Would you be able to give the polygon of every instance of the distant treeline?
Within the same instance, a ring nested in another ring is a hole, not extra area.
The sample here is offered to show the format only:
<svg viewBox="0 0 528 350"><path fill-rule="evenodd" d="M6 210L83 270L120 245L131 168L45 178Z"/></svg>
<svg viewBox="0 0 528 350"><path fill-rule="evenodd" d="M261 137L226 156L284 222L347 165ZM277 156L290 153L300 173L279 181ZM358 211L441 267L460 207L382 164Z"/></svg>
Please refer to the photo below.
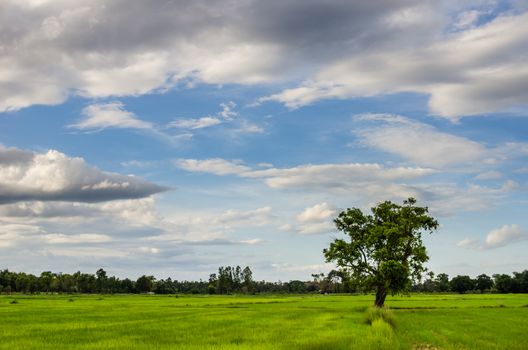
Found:
<svg viewBox="0 0 528 350"><path fill-rule="evenodd" d="M513 272L513 276L506 274L495 274L490 277L486 274L482 274L473 279L466 275L459 275L449 279L448 275L443 273L439 274L435 277L432 276L421 283L413 284L412 291L419 292L454 292L459 293L474 292L521 293L528 293L528 269L521 272Z"/></svg>
<svg viewBox="0 0 528 350"><path fill-rule="evenodd" d="M96 293L121 294L144 293L167 294L220 294L249 293L253 294L262 293L362 293L371 291L358 289L346 274L340 271L333 270L326 274L313 274L310 281L293 280L288 282L279 282L255 281L251 270L248 266L243 269L239 266L234 267L228 266L219 268L217 273L210 274L209 280L189 281L180 281L169 278L157 280L152 276L143 275L136 280L122 279L112 276L108 276L106 270L100 269L94 274L77 272L72 274L58 273L47 271L43 272L38 276L22 272L18 273L7 270L0 270L0 293ZM451 292L464 293L469 292L518 293L528 293L528 269L522 272L514 272L512 276L505 274L495 274L491 277L484 274L480 275L473 279L468 276L457 276L450 279L446 273L438 274L435 278L432 274L422 282L413 284L410 289L414 292Z"/></svg>
<svg viewBox="0 0 528 350"><path fill-rule="evenodd" d="M13 272L6 269L0 271L0 293L88 293L128 294L139 293L172 294L180 293L185 294L222 294L245 293L306 293L319 291L319 284L315 282L292 281L288 282L278 282L254 281L252 272L249 267L242 268L238 266L234 267L219 267L218 272L210 275L209 280L189 281L180 281L169 278L156 280L153 276L143 275L136 280L122 279L112 276L108 276L106 270L100 269L94 274L78 272L71 274L46 271L37 276L21 272Z"/></svg>

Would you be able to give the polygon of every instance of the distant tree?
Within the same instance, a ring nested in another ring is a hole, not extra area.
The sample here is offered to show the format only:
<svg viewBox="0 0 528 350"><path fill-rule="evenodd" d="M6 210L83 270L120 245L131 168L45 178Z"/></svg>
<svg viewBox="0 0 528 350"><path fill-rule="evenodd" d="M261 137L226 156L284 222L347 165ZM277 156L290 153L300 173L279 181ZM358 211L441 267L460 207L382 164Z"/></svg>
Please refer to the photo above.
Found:
<svg viewBox="0 0 528 350"><path fill-rule="evenodd" d="M81 273L80 270L73 275L76 283L76 288L78 292L83 293L93 293L97 292L97 285L96 277L92 274Z"/></svg>
<svg viewBox="0 0 528 350"><path fill-rule="evenodd" d="M28 292L29 288L29 280L28 275L22 272L18 274L15 281L16 291L24 293Z"/></svg>
<svg viewBox="0 0 528 350"><path fill-rule="evenodd" d="M415 198L409 198L400 205L387 201L379 204L371 209L372 215L365 215L359 208L354 208L341 212L334 221L338 230L343 231L351 240L336 239L324 253L327 262L335 261L338 267L350 273L350 277L359 287L376 290L375 306L383 307L387 294L402 292L408 290L412 279L418 280L425 269L423 265L428 259L425 247L421 240L422 231L432 232L438 228L438 222L428 214L428 208L416 206Z"/></svg>
<svg viewBox="0 0 528 350"><path fill-rule="evenodd" d="M501 293L512 293L513 291L513 282L511 276L510 276L506 274L496 274L494 275L493 275L495 287L498 292Z"/></svg>
<svg viewBox="0 0 528 350"><path fill-rule="evenodd" d="M97 284L98 292L101 293L105 293L106 291L107 278L108 280L107 272L103 269L101 268L97 270L96 274L97 280Z"/></svg>
<svg viewBox="0 0 528 350"><path fill-rule="evenodd" d="M136 282L136 287L139 293L148 293L152 291L153 286L155 279L153 276L148 276L144 275L140 277L139 277Z"/></svg>
<svg viewBox="0 0 528 350"><path fill-rule="evenodd" d="M449 277L447 274L443 273L437 275L435 281L436 287L435 287L437 291L442 292L446 292L450 290Z"/></svg>
<svg viewBox="0 0 528 350"><path fill-rule="evenodd" d="M326 278L328 286L328 291L333 293L337 293L340 292L341 286L340 282L342 281L342 277L344 274L342 271L333 269L327 274Z"/></svg>
<svg viewBox="0 0 528 350"><path fill-rule="evenodd" d="M221 266L218 270L217 287L217 293L220 294L226 294L231 292L232 291L233 283L233 277L232 268L229 266L225 267Z"/></svg>
<svg viewBox="0 0 528 350"><path fill-rule="evenodd" d="M40 274L39 281L39 283L40 291L45 292L50 292L54 277L54 274L50 271L45 271Z"/></svg>
<svg viewBox="0 0 528 350"><path fill-rule="evenodd" d="M487 290L491 289L493 286L493 281L491 277L486 275L487 274L482 274L478 276L477 277L475 281L475 286L477 290L478 290L482 293Z"/></svg>
<svg viewBox="0 0 528 350"><path fill-rule="evenodd" d="M459 275L452 279L450 283L452 292L453 291L462 294L474 288L474 284L472 279L468 276L464 275L463 276Z"/></svg>
<svg viewBox="0 0 528 350"><path fill-rule="evenodd" d="M162 280L157 281L154 283L153 292L157 294L171 294L175 293L175 289L173 284L171 278L167 278L166 280L160 279Z"/></svg>
<svg viewBox="0 0 528 350"><path fill-rule="evenodd" d="M240 292L242 287L243 279L242 271L241 267L237 265L233 272L233 290L236 291Z"/></svg>
<svg viewBox="0 0 528 350"><path fill-rule="evenodd" d="M292 293L304 293L306 290L306 286L304 282L299 280L293 280L288 283L288 291Z"/></svg>
<svg viewBox="0 0 528 350"><path fill-rule="evenodd" d="M428 278L424 280L421 286L421 292L430 293L435 292L437 287L437 286L434 280L430 278Z"/></svg>
<svg viewBox="0 0 528 350"><path fill-rule="evenodd" d="M247 266L243 269L242 274L243 283L245 291L246 292L252 292L253 290L253 275L251 269Z"/></svg>
<svg viewBox="0 0 528 350"><path fill-rule="evenodd" d="M524 270L524 271L520 273L516 272L513 273L514 277L512 278L515 280L516 284L517 292L522 293L528 293L528 270Z"/></svg>

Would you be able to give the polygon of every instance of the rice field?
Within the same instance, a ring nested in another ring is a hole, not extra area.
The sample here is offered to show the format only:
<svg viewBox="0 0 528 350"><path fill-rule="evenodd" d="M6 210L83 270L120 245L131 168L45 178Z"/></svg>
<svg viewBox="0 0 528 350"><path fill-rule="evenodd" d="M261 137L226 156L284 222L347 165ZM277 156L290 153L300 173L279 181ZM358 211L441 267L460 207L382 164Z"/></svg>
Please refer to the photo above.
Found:
<svg viewBox="0 0 528 350"><path fill-rule="evenodd" d="M473 295L452 295L438 294L389 297L386 304L390 308L380 316L369 310L374 296L326 295L211 296L108 295L0 295L0 349L311 349L528 349L528 294L506 295L495 294Z"/></svg>

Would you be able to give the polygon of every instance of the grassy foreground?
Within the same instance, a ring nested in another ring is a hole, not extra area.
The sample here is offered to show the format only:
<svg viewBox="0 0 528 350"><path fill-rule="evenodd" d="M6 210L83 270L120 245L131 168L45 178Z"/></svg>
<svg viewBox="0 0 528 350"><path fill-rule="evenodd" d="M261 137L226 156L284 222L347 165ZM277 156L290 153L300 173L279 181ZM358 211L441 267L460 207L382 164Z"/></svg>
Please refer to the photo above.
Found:
<svg viewBox="0 0 528 350"><path fill-rule="evenodd" d="M373 297L367 296L151 296L144 295L126 296L71 295L53 296L0 296L0 349L404 349L528 349L528 295L518 295L418 295L388 298L386 305L390 307L395 326L377 318L366 323Z"/></svg>

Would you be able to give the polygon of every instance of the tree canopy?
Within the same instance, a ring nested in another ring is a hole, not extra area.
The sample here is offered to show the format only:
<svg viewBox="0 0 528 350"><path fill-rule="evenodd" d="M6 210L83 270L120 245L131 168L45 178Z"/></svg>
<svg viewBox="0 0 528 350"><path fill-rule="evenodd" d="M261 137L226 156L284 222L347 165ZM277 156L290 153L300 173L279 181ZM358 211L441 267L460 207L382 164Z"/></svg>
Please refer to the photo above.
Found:
<svg viewBox="0 0 528 350"><path fill-rule="evenodd" d="M393 294L407 290L410 286L413 279L420 279L422 274L425 270L424 263L429 259L421 238L423 231L432 232L438 228L438 221L428 215L428 208L417 206L415 198L409 198L401 205L388 201L379 204L371 209L372 214L367 215L357 208L350 208L340 213L334 221L338 230L348 235L349 240L341 239L336 239L323 252L327 262L334 261L340 268L348 273L356 285L361 286L366 290L376 289L375 306L383 307L388 292Z"/></svg>

